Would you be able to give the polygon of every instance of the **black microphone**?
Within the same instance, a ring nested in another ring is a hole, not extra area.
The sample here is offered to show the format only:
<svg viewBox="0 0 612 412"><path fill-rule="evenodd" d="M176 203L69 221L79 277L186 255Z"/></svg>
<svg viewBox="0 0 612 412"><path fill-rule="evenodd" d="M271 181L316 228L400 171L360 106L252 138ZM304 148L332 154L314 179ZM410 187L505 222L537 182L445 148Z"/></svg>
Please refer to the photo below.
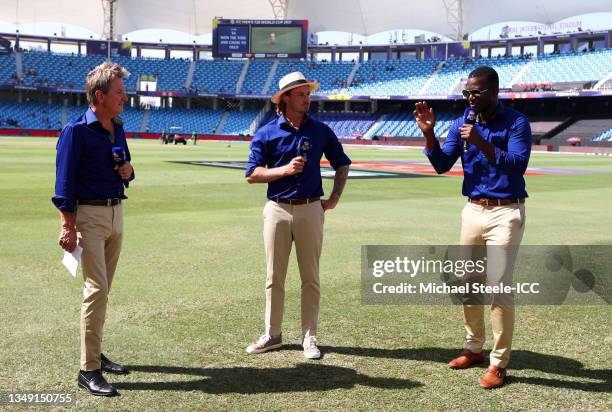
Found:
<svg viewBox="0 0 612 412"><path fill-rule="evenodd" d="M298 143L298 155L303 157L306 162L308 159L308 154L310 150L311 146L311 139L308 137L304 136L302 137L301 137Z"/></svg>
<svg viewBox="0 0 612 412"><path fill-rule="evenodd" d="M123 146L114 146L112 149L112 154L114 163L119 167L123 166L125 164L126 160L125 150L124 150ZM129 186L129 180L123 180L124 185L127 189Z"/></svg>
<svg viewBox="0 0 612 412"><path fill-rule="evenodd" d="M477 119L477 115L475 110L472 108L468 107L464 112L464 124L468 124L472 125L476 124ZM466 152L469 150L470 144L466 138L464 141L464 152Z"/></svg>

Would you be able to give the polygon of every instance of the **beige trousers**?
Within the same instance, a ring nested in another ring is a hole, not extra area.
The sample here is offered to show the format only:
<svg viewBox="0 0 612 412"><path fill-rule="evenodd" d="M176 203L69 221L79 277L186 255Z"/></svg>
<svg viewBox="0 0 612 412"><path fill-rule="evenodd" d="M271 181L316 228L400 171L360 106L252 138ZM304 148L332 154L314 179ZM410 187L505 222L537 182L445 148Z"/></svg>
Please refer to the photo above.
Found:
<svg viewBox="0 0 612 412"><path fill-rule="evenodd" d="M272 336L280 335L283 316L285 291L284 287L289 258L293 241L295 244L296 252L301 281L301 324L303 337L316 336L320 297L319 264L323 239L324 212L320 201L302 205L279 204L273 201L268 201L263 210L264 222L264 242L267 265L265 323L265 334Z"/></svg>
<svg viewBox="0 0 612 412"><path fill-rule="evenodd" d="M474 204L468 202L462 211L462 217L460 241L460 245L486 245L487 255L487 284L497 284L502 281L505 285L511 284L518 246L523 238L525 223L525 204L516 204L505 206L482 206ZM491 322L494 340L492 350L490 354L490 364L505 368L509 362L515 319L514 302L512 296L493 296L491 308ZM477 353L481 352L485 341L484 306L480 305L463 305L467 345L467 349Z"/></svg>
<svg viewBox="0 0 612 412"><path fill-rule="evenodd" d="M114 206L99 206L79 205L76 214L76 225L79 245L83 248L81 260L84 278L83 300L81 311L80 331L81 339L81 354L80 369L87 371L100 369L101 344L109 291L112 283L120 253L122 243L123 225L123 215L122 204Z"/></svg>

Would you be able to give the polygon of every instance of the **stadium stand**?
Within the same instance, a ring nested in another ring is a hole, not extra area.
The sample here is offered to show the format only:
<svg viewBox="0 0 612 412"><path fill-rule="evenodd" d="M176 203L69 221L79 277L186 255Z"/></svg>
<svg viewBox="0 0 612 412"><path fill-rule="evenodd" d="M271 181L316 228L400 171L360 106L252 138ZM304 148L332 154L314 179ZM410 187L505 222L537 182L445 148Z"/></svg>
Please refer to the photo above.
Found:
<svg viewBox="0 0 612 412"><path fill-rule="evenodd" d="M429 59L427 60L410 60L402 61L370 60L361 64L348 90L349 93L355 95L400 95L417 94L424 85L433 72L439 61Z"/></svg>
<svg viewBox="0 0 612 412"><path fill-rule="evenodd" d="M381 116L372 130L367 134L373 137L377 136L394 137L402 136L403 137L415 137L422 138L422 134L415 121L412 113L389 113ZM435 114L437 119L435 129L435 135L441 137L445 136L452 123L459 115L455 113L447 112L439 112Z"/></svg>
<svg viewBox="0 0 612 412"><path fill-rule="evenodd" d="M60 120L60 108L56 105L48 105L43 103L33 102L24 102L19 104L4 102L0 102L0 127L4 128L19 129L57 129L61 127Z"/></svg>
<svg viewBox="0 0 612 412"><path fill-rule="evenodd" d="M437 74L434 75L434 79L424 92L427 94L454 94L451 92L458 92L455 89L460 81L467 78L470 72L477 67L484 65L493 67L498 72L500 83L500 88L506 87L519 72L526 63L526 59L521 59L517 57L504 57L500 58L450 59L440 64L440 68ZM463 87L460 83L459 88Z"/></svg>
<svg viewBox="0 0 612 412"><path fill-rule="evenodd" d="M231 135L243 135L252 134L251 126L255 120L260 111L258 110L245 110L241 111L237 110L226 111L227 118L222 128L219 133Z"/></svg>
<svg viewBox="0 0 612 412"><path fill-rule="evenodd" d="M50 86L71 88L84 89L85 76L89 70L102 63L105 59L101 56L92 56L52 53L33 51L22 54L23 70L23 84L31 86Z"/></svg>
<svg viewBox="0 0 612 412"><path fill-rule="evenodd" d="M0 84L4 84L15 83L16 79L16 68L15 59L14 55L0 55Z"/></svg>
<svg viewBox="0 0 612 412"><path fill-rule="evenodd" d="M500 88L509 88L513 85L569 83L594 83L604 78L612 67L612 48L588 52L570 52L546 55L531 59L513 56L493 58L454 58L443 61L433 59L417 60L370 60L362 62L350 80L351 73L356 66L354 62L317 62L290 60L279 61L271 83L273 89L283 75L296 70L302 71L308 78L315 79L321 83L318 93L325 95L344 93L355 95L404 95L459 94L462 79L466 78L470 71L481 65L489 65L495 68L500 76ZM84 78L88 70L104 61L104 57L31 51L23 54L23 85L64 87L82 89ZM157 78L157 91L184 91L191 62L179 59L135 58L118 56L113 59L128 69L132 75L125 83L129 91L136 91L141 75ZM245 64L245 60L197 60L191 86L192 90L205 93L235 93L242 70ZM264 86L274 65L270 60L255 60L250 62L240 94L262 94ZM16 68L14 56L0 56L0 84L15 83ZM601 87L606 89L607 81Z"/></svg>
<svg viewBox="0 0 612 412"><path fill-rule="evenodd" d="M181 127L183 133L190 133L194 131L200 134L214 134L221 118L224 112L220 110L201 109L197 110L190 110L179 108L167 109L150 110L147 126L150 132L161 133L165 128L166 132L170 127Z"/></svg>
<svg viewBox="0 0 612 412"><path fill-rule="evenodd" d="M246 78L241 90L241 94L262 94L265 84L274 63L270 60L254 60L250 62L246 77Z"/></svg>
<svg viewBox="0 0 612 412"><path fill-rule="evenodd" d="M128 90L137 90L140 76L148 76L156 78L157 82L157 90L172 91L184 90L189 66L189 61L178 59L169 59L167 60L155 58L134 58L122 56L118 56L112 59L127 69L132 75L126 80L125 85Z"/></svg>
<svg viewBox="0 0 612 412"><path fill-rule="evenodd" d="M609 129L594 137L592 140L598 142L612 141L612 128Z"/></svg>
<svg viewBox="0 0 612 412"><path fill-rule="evenodd" d="M237 84L245 61L208 60L197 60L196 67L191 87L201 92L235 93Z"/></svg>
<svg viewBox="0 0 612 412"><path fill-rule="evenodd" d="M568 138L576 137L581 138L584 142L591 141L605 134L612 126L612 119L583 119L575 122L565 129L551 138L549 142L552 144L564 144ZM602 139L596 141L605 141L604 137Z"/></svg>
<svg viewBox="0 0 612 412"><path fill-rule="evenodd" d="M604 77L612 68L612 49L604 49L600 50L587 52L563 52L559 54L551 54L538 57L517 82L521 83L540 83L545 82L552 83L575 82L594 82Z"/></svg>
<svg viewBox="0 0 612 412"><path fill-rule="evenodd" d="M317 93L326 95L333 94L337 94L341 92L343 88L343 81L347 79L355 64L354 62L335 62L337 63L325 62L291 61L280 61L271 85L275 87L283 76L294 71L301 71L307 79L316 79L321 85Z"/></svg>
<svg viewBox="0 0 612 412"><path fill-rule="evenodd" d="M321 113L313 113L312 116L317 119L327 124L336 134L340 139L352 139L363 136L374 123L378 116L375 114L359 112L323 112Z"/></svg>

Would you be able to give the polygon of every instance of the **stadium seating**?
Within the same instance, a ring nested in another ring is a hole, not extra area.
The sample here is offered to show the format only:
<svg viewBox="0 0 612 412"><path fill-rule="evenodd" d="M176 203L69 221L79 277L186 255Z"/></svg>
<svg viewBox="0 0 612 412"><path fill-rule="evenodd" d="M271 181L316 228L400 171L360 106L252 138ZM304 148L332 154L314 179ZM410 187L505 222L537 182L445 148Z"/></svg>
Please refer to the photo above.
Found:
<svg viewBox="0 0 612 412"><path fill-rule="evenodd" d="M34 102L24 102L19 104L12 102L0 102L0 127L4 128L25 129L58 129L62 126L60 123L60 107L57 105L48 105L44 103Z"/></svg>
<svg viewBox="0 0 612 412"><path fill-rule="evenodd" d="M241 90L241 94L262 94L265 83L268 77L273 64L272 60L252 60L250 63L246 78Z"/></svg>
<svg viewBox="0 0 612 412"><path fill-rule="evenodd" d="M567 52L541 56L532 60L516 57L476 58L472 59L452 58L445 61L431 59L423 60L369 60L361 63L348 88L346 82L357 63L351 62L315 62L292 60L279 60L268 94L275 89L281 77L292 71L301 70L306 76L322 83L318 93L326 95L335 94L345 91L354 95L413 95L422 91L424 95L457 93L461 79L466 78L469 72L479 65L490 65L499 72L501 89L516 84L529 84L579 82L594 82L600 80L610 71L612 64L612 48L588 52ZM32 51L23 53L24 85L82 88L87 71L104 61L104 56L90 56ZM125 82L129 91L136 90L141 75L157 77L157 91L184 91L191 61L179 59L135 58L119 56L112 59L127 68L133 75ZM199 92L222 93L234 93L244 65L245 60L200 60L195 63L194 77L191 86ZM251 60L240 94L261 94L273 66L273 60ZM5 84L15 80L10 78L16 73L15 56L0 56L0 83Z"/></svg>
<svg viewBox="0 0 612 412"><path fill-rule="evenodd" d="M422 133L413 117L412 113L391 113L382 115L374 127L375 127L369 134L372 136L399 137L413 137L422 138ZM437 119L435 129L436 136L444 136L450 127L452 123L459 115L448 112L438 112L436 115Z"/></svg>
<svg viewBox="0 0 612 412"><path fill-rule="evenodd" d="M319 82L321 85L319 89L316 93L326 95L339 93L343 88L343 81L347 79L355 64L352 62L318 62L296 61L280 61L272 83L271 90L277 90L278 83L283 76L294 71L301 71L307 79L313 79Z"/></svg>
<svg viewBox="0 0 612 412"><path fill-rule="evenodd" d="M31 52L23 53L22 61L24 73L23 79L24 85L62 87L84 89L85 77L88 71L94 67L100 64L105 60L103 56L87 56L81 55L50 53L33 51Z"/></svg>
<svg viewBox="0 0 612 412"><path fill-rule="evenodd" d="M135 58L120 56L116 56L113 61L120 64L128 70L131 74L125 82L127 90L137 90L139 80L141 76L154 76L157 80L157 90L170 91L175 91L184 90L185 85L190 62L185 60L177 59L171 59L167 60L156 58Z"/></svg>
<svg viewBox="0 0 612 412"><path fill-rule="evenodd" d="M12 55L0 55L0 84L5 84L14 83L14 78L12 77L16 75L16 68L15 57Z"/></svg>
<svg viewBox="0 0 612 412"><path fill-rule="evenodd" d="M130 132L140 132L143 118L144 111L143 109L133 108L126 105L124 107L124 111L120 114L120 118L124 121L124 130ZM69 106L66 108L67 114L67 121L74 119L82 115L88 108L85 104L80 106Z"/></svg>
<svg viewBox="0 0 612 412"><path fill-rule="evenodd" d="M175 108L171 109L150 110L147 126L150 132L161 133L164 129L168 131L170 127L182 128L180 133L190 133L195 132L201 134L207 134L216 133L216 129L224 112L220 110L200 109L189 110L180 108Z"/></svg>
<svg viewBox="0 0 612 412"><path fill-rule="evenodd" d="M199 92L222 93L235 93L237 84L242 70L245 63L244 61L210 60L200 60L196 62L196 67L191 87L196 88Z"/></svg>
<svg viewBox="0 0 612 412"><path fill-rule="evenodd" d="M357 112L324 112L320 113L313 113L312 117L325 123L332 128L338 137L341 138L353 139L357 137L361 137L370 128L377 118L376 114Z"/></svg>
<svg viewBox="0 0 612 412"><path fill-rule="evenodd" d="M555 145L562 145L567 144L567 139L576 137L580 138L584 142L599 139L595 141L604 141L607 139L600 137L612 128L612 119L582 119L573 123L550 139L546 142Z"/></svg>
<svg viewBox="0 0 612 412"><path fill-rule="evenodd" d="M500 88L506 88L528 61L517 57L502 57L500 58L451 59L448 60L442 64L439 71L431 83L424 92L426 94L450 94L454 91L453 88L462 79L466 79L471 71L477 67L484 65L493 67L498 72L500 83Z"/></svg>
<svg viewBox="0 0 612 412"><path fill-rule="evenodd" d="M259 113L259 110L245 110L243 111L233 110L226 112L228 116L220 133L228 135L244 135L251 134L251 126Z"/></svg>
<svg viewBox="0 0 612 412"><path fill-rule="evenodd" d="M609 129L594 137L592 140L597 142L601 142L612 141L612 128Z"/></svg>
<svg viewBox="0 0 612 412"><path fill-rule="evenodd" d="M560 54L540 56L528 69L517 82L522 84L535 83L587 82L596 81L604 77L612 68L612 49L604 49L591 52L563 52Z"/></svg>
<svg viewBox="0 0 612 412"><path fill-rule="evenodd" d="M370 60L362 63L357 72L348 90L350 94L357 95L369 95L373 96L382 95L400 95L417 94L421 89L431 75L438 61L434 60L408 60L402 61Z"/></svg>

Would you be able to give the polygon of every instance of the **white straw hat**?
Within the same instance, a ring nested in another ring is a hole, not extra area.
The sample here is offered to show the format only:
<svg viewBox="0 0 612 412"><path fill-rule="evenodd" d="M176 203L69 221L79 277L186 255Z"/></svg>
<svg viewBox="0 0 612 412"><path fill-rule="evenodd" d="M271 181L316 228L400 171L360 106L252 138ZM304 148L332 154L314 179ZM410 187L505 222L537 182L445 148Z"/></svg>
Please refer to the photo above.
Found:
<svg viewBox="0 0 612 412"><path fill-rule="evenodd" d="M282 94L294 88L306 85L309 85L311 93L315 91L319 88L320 84L313 80L307 80L304 75L300 72L293 72L286 75L280 79L279 84L279 91L272 96L271 101L276 104L280 102Z"/></svg>

